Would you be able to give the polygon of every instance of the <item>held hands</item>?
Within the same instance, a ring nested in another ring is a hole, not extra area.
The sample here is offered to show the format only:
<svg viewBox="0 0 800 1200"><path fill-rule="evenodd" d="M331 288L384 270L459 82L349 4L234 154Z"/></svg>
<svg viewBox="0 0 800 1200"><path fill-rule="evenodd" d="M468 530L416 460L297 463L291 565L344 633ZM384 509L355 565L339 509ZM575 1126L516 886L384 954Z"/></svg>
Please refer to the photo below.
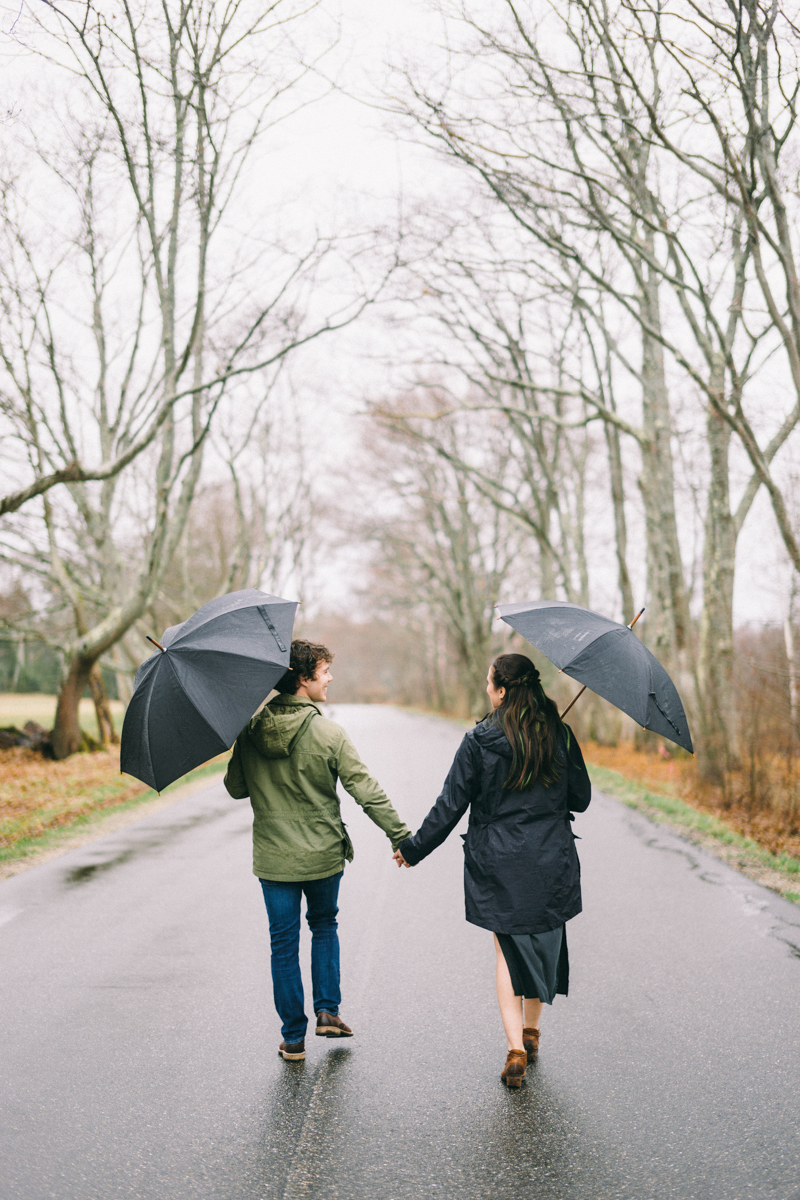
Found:
<svg viewBox="0 0 800 1200"><path fill-rule="evenodd" d="M393 859L397 862L398 868L405 867L409 868L413 865L407 862L404 858L400 850L398 848L393 855Z"/></svg>

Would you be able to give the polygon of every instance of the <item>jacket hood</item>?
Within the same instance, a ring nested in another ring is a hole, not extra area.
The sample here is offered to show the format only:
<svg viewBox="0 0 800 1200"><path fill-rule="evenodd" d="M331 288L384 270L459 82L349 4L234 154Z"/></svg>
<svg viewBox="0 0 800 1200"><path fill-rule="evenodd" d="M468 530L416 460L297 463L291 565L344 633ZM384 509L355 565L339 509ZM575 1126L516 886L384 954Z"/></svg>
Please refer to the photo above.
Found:
<svg viewBox="0 0 800 1200"><path fill-rule="evenodd" d="M511 747L507 737L501 727L492 720L490 715L479 722L471 732L482 748L487 749L506 757L512 757Z"/></svg>
<svg viewBox="0 0 800 1200"><path fill-rule="evenodd" d="M252 718L247 728L248 738L262 756L268 759L288 758L294 745L305 726L316 715L321 715L320 711L312 701L290 695L279 695Z"/></svg>

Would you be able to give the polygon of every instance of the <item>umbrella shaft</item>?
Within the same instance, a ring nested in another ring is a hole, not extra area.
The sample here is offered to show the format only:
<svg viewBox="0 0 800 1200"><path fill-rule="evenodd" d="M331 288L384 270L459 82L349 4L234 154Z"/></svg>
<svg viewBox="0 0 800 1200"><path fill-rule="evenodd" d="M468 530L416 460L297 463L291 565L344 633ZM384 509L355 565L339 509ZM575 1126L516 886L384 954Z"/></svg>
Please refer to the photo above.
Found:
<svg viewBox="0 0 800 1200"><path fill-rule="evenodd" d="M574 705L576 702L587 688L588 685L584 685L581 689L576 695L567 707L561 714L560 719L563 720L563 719Z"/></svg>

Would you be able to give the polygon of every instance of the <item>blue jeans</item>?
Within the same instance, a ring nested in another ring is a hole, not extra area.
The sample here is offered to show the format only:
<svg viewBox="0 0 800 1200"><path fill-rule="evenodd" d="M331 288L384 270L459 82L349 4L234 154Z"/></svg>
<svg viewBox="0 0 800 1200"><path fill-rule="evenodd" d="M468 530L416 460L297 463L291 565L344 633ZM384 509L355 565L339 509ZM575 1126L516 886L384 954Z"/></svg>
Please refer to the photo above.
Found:
<svg viewBox="0 0 800 1200"><path fill-rule="evenodd" d="M312 936L311 965L314 1013L324 1011L337 1016L341 999L340 981L339 946L336 920L338 891L343 871L327 878L300 882L286 882L260 879L269 920L271 947L271 966L275 1007L282 1021L282 1035L286 1045L304 1040L307 1027L302 980L299 961L299 946L302 894L306 896L307 906L306 916Z"/></svg>

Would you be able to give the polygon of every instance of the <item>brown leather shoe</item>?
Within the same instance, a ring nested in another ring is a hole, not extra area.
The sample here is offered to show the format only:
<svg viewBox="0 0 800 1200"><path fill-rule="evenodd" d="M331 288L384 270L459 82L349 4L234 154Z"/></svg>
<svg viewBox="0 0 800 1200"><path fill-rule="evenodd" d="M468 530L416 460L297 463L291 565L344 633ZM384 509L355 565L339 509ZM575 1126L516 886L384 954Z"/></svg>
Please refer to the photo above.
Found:
<svg viewBox="0 0 800 1200"><path fill-rule="evenodd" d="M536 1028L528 1027L523 1029L523 1046L527 1055L527 1062L531 1063L536 1061L538 1054L540 1034L540 1030Z"/></svg>
<svg viewBox="0 0 800 1200"><path fill-rule="evenodd" d="M521 1087L525 1077L527 1058L525 1050L509 1050L507 1056L506 1064L501 1074L501 1079L507 1087Z"/></svg>
<svg viewBox="0 0 800 1200"><path fill-rule="evenodd" d="M304 1040L297 1043L287 1044L282 1041L279 1047L278 1053L285 1061L299 1061L305 1059L305 1049Z"/></svg>
<svg viewBox="0 0 800 1200"><path fill-rule="evenodd" d="M326 1037L353 1037L353 1030L345 1024L339 1017L321 1011L317 1014L316 1035Z"/></svg>

